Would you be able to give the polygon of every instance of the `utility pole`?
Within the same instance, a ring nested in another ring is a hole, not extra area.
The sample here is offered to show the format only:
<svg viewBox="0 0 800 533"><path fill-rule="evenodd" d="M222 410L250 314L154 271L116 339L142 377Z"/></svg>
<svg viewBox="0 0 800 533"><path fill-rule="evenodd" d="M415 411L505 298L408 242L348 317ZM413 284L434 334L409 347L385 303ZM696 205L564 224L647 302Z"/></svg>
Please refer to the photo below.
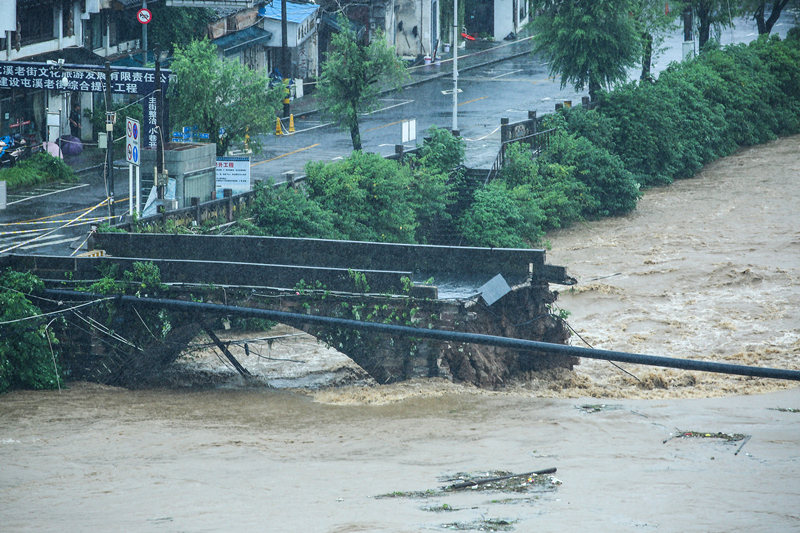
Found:
<svg viewBox="0 0 800 533"><path fill-rule="evenodd" d="M692 9L693 8L689 7L684 10L682 14L684 30L684 42L693 41L693 35L692 31L693 23L693 16Z"/></svg>
<svg viewBox="0 0 800 533"><path fill-rule="evenodd" d="M155 70L155 80L156 104L156 120L157 138L156 145L157 149L156 154L156 183L157 199L164 199L165 184L163 182L163 149L162 110L163 108L161 76L160 49L157 43L154 48Z"/></svg>
<svg viewBox="0 0 800 533"><path fill-rule="evenodd" d="M115 217L114 196L114 183L113 160L113 144L114 140L113 135L114 118L111 111L112 88L111 81L111 69L109 61L105 61L105 91L106 113L107 148L106 159L106 164L108 181L107 182L107 195L109 203L108 212L110 217Z"/></svg>
<svg viewBox="0 0 800 533"><path fill-rule="evenodd" d="M148 37L148 24L141 24L142 28L142 44L143 56L142 67L146 66L147 62ZM147 0L142 0L142 9L147 9Z"/></svg>
<svg viewBox="0 0 800 533"><path fill-rule="evenodd" d="M288 41L287 18L287 11L286 0L281 0L281 39L282 43L281 48L281 61L282 81L284 86L283 117L286 118L290 116L290 98L289 87L290 69L288 55Z"/></svg>
<svg viewBox="0 0 800 533"><path fill-rule="evenodd" d="M458 39L459 35L458 26L458 0L453 0L454 7L453 22L453 98L452 121L452 130L454 135L457 135L458 129L458 116L457 112L458 100Z"/></svg>

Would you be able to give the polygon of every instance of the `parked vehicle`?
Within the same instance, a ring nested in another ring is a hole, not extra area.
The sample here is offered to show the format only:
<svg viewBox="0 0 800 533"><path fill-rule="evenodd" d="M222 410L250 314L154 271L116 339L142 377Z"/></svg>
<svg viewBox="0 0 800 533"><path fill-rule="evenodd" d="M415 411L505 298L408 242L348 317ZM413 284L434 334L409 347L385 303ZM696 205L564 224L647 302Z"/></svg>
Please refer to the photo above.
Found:
<svg viewBox="0 0 800 533"><path fill-rule="evenodd" d="M13 136L4 136L0 137L0 168L3 168L12 166L21 160L31 156L31 148L27 141L19 135Z"/></svg>

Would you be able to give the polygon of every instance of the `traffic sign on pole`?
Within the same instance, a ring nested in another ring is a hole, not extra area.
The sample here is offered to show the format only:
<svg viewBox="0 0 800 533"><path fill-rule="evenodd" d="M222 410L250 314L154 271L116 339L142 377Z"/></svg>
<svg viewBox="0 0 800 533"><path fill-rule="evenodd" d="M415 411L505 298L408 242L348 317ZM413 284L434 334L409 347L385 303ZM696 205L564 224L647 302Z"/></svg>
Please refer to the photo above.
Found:
<svg viewBox="0 0 800 533"><path fill-rule="evenodd" d="M139 166L140 162L140 124L137 120L127 117L126 118L126 161L132 165Z"/></svg>
<svg viewBox="0 0 800 533"><path fill-rule="evenodd" d="M137 20L142 24L148 24L152 19L152 15L151 11L146 8L141 8L137 13Z"/></svg>

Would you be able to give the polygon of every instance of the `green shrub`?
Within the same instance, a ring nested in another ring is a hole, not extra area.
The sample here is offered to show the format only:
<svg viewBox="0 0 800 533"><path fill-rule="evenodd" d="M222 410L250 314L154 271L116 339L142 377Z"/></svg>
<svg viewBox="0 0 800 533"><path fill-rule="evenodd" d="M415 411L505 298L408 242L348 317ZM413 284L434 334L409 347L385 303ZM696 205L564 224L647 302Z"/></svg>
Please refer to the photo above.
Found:
<svg viewBox="0 0 800 533"><path fill-rule="evenodd" d="M58 387L58 367L50 347L58 342L45 321L38 319L15 322L13 321L41 314L41 310L30 301L29 295L41 289L44 284L32 274L6 270L0 273L0 393L16 388L49 389Z"/></svg>
<svg viewBox="0 0 800 533"><path fill-rule="evenodd" d="M251 210L257 234L287 237L328 238L343 238L334 226L334 215L308 196L305 188L275 188L271 183L267 185L256 184L256 191Z"/></svg>
<svg viewBox="0 0 800 533"><path fill-rule="evenodd" d="M73 182L78 180L77 176L72 169L61 160L45 152L39 152L9 168L0 170L0 180L6 181L8 190L14 190L32 187L46 182Z"/></svg>
<svg viewBox="0 0 800 533"><path fill-rule="evenodd" d="M604 95L597 112L606 118L600 119L578 108L566 113L570 131L584 135L619 156L625 166L643 186L670 183L673 179L692 176L703 165L719 157L730 154L738 146L765 142L780 134L800 132L800 42L789 39L782 41L776 37L762 37L750 44L730 46L723 49L709 48L695 60L671 64L655 82L630 83ZM597 129L612 131L612 142L598 135Z"/></svg>
<svg viewBox="0 0 800 533"><path fill-rule="evenodd" d="M462 138L453 136L448 130L434 127L428 129L428 137L425 138L420 153L419 164L429 170L440 173L448 173L463 163L465 155L465 143Z"/></svg>
<svg viewBox="0 0 800 533"><path fill-rule="evenodd" d="M356 240L390 242L414 242L417 223L414 199L417 193L412 191L412 172L410 168L395 161L385 159L377 154L354 151L347 159L333 163L311 162L306 165L306 183L310 198L318 202L323 209L334 214L336 229L346 238Z"/></svg>
<svg viewBox="0 0 800 533"><path fill-rule="evenodd" d="M494 180L485 187L476 191L474 201L459 220L459 227L468 245L479 246L523 248L539 242L543 234L541 226L545 216L538 207L530 185L523 185L510 190L502 180Z"/></svg>
<svg viewBox="0 0 800 533"><path fill-rule="evenodd" d="M544 158L537 163L527 145L520 143L515 143L507 146L504 166L499 176L510 189L521 186L531 187L537 207L544 216L541 225L545 230L563 227L573 221L581 219L584 208L589 199L586 186L575 178L575 167L549 162Z"/></svg>
<svg viewBox="0 0 800 533"><path fill-rule="evenodd" d="M631 173L624 166L620 159L606 150L596 146L587 139L560 132L554 135L542 158L545 161L573 169L574 180L579 181L584 187L577 186L568 174L558 179L549 180L551 195L556 194L555 201L562 205L568 202L571 209L579 212L582 217L610 216L627 213L635 208L639 195L639 187ZM569 214L559 221L559 225L569 221L574 215Z"/></svg>

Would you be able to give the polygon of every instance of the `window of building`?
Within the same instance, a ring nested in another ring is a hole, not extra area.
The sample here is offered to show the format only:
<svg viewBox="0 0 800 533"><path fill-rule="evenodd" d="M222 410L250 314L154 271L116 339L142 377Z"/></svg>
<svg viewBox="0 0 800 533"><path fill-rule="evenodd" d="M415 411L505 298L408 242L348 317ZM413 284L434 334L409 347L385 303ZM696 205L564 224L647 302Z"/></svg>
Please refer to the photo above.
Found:
<svg viewBox="0 0 800 533"><path fill-rule="evenodd" d="M23 46L29 44L50 40L55 38L54 32L55 26L52 5L35 5L31 6L17 4L17 18L20 30L20 42Z"/></svg>

